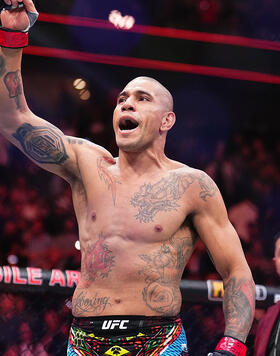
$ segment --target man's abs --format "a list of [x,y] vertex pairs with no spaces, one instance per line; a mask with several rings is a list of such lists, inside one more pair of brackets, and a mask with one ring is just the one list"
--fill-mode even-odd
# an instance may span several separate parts
[[173,316],[179,314],[181,303],[181,297],[179,286],[187,255],[183,253],[183,249],[179,251],[183,242],[179,239],[173,240],[173,238],[163,242],[146,244],[124,241],[119,238],[107,238],[102,235],[96,240],[88,245],[87,249],[82,251],[81,278],[73,297],[73,315],[77,317],[111,315],[146,315]]
[[84,281],[81,280],[74,293],[72,305],[72,312],[74,316],[79,317],[114,315],[134,315],[157,316],[174,316],[179,313],[181,306],[181,295],[178,284],[169,284],[159,280],[148,280],[143,283],[137,282],[123,283],[117,279],[113,281],[111,287],[109,283],[106,289],[100,287],[100,283],[92,283],[89,287],[85,287]]

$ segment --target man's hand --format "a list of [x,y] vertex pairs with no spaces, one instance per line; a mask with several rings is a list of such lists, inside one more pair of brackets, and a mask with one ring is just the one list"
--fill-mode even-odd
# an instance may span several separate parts
[[[0,14],[0,18],[1,22],[3,28],[10,30],[17,31],[27,31],[34,23],[38,17],[38,13],[36,9],[32,0],[4,0],[5,3],[12,6],[11,10],[2,10]],[[19,7],[20,3],[24,5],[24,7]]]

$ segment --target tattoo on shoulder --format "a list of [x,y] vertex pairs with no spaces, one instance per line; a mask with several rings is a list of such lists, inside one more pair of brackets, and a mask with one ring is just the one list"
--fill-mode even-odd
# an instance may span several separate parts
[[0,56],[0,77],[3,76],[6,70],[6,68],[5,61],[3,56]]
[[177,203],[182,197],[185,192],[194,182],[198,181],[201,188],[201,190],[199,194],[200,198],[206,201],[208,197],[211,197],[215,195],[218,189],[212,179],[204,173],[194,174],[182,174],[172,173],[167,177],[162,179],[154,184],[148,183],[143,184],[138,192],[134,194],[130,202],[133,207],[138,208],[138,213],[135,218],[142,223],[147,223],[152,222],[154,217],[158,212],[165,211],[165,212],[175,210],[181,206]]
[[59,130],[54,130],[50,125],[44,126],[33,126],[27,123],[22,124],[13,135],[14,138],[19,141],[22,147],[24,152],[31,158],[35,161],[42,164],[55,164],[60,165],[66,161],[69,158],[66,152],[62,137]]
[[97,167],[99,176],[102,182],[103,180],[110,191],[111,189],[114,206],[116,202],[116,196],[117,184],[121,184],[108,169],[108,165],[114,163],[109,157],[99,157],[97,160]]
[[226,327],[225,334],[235,337],[240,340],[245,340],[250,329],[254,316],[255,294],[255,288],[252,281],[243,279],[239,281],[233,278],[228,281],[225,286],[224,301],[224,310],[226,323]]
[[212,179],[206,174],[204,173],[200,173],[197,177],[197,179],[199,183],[202,190],[200,192],[200,198],[204,200],[205,202],[207,199],[207,197],[211,197],[215,195],[218,190],[218,189],[216,185]]
[[9,93],[9,98],[13,98],[14,99],[16,103],[17,109],[20,109],[20,96],[23,92],[22,85],[21,81],[20,74],[19,70],[18,70],[14,72],[8,72],[4,77],[4,82],[7,89]]

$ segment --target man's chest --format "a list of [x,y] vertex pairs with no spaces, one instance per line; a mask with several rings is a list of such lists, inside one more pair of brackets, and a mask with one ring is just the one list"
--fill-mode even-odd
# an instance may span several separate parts
[[87,200],[87,214],[90,220],[96,222],[98,218],[114,227],[115,231],[122,229],[136,232],[138,229],[142,234],[151,236],[152,233],[165,233],[171,235],[177,231],[184,222],[192,207],[192,198],[188,191],[187,182],[178,175],[170,174],[150,179],[140,179],[133,181],[124,181],[107,170],[102,170],[93,178],[88,180],[88,184],[85,185]]

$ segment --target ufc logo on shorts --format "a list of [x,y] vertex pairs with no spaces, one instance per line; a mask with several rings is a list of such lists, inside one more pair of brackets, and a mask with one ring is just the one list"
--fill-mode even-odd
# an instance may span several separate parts
[[129,320],[104,320],[103,324],[102,325],[102,330],[112,330],[116,327],[120,329],[127,329],[127,326],[124,325],[127,323],[129,323]]

